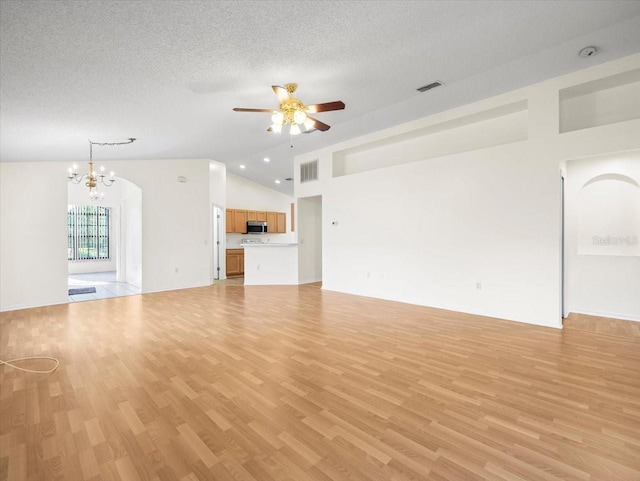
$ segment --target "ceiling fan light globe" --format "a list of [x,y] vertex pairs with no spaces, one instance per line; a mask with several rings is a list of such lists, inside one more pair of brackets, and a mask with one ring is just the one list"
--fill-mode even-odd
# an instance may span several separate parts
[[297,135],[301,133],[301,131],[298,125],[296,124],[292,124],[290,128],[290,134],[293,135]]
[[305,121],[304,122],[305,129],[308,130],[312,129],[315,125],[315,121],[307,117]]
[[275,111],[277,112],[274,112],[271,118],[273,124],[283,125],[284,115],[282,112]]
[[307,117],[306,113],[300,110],[297,110],[294,114],[294,122],[297,124],[303,124],[305,121]]
[[271,125],[271,130],[276,133],[281,133],[282,129],[282,124],[277,124],[275,123]]

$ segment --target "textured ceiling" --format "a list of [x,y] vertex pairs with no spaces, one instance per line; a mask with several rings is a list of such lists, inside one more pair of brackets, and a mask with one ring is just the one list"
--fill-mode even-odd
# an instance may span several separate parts
[[[208,158],[228,163],[229,170],[291,195],[292,183],[274,184],[274,180],[293,176],[292,159],[297,154],[640,51],[640,1],[628,1],[268,1],[1,1],[0,21],[0,161],[87,161],[87,138],[109,142],[137,136],[135,145],[95,151],[96,160],[125,159]],[[291,149],[288,134],[279,135],[266,132],[270,115],[232,112],[233,107],[276,108],[277,102],[270,85],[298,82],[297,97],[307,104],[336,100],[347,103],[344,111],[321,113],[316,117],[332,126],[330,131],[297,136]],[[598,45],[600,54],[586,60],[576,54],[586,45]],[[438,79],[446,85],[427,93],[417,93],[416,88]],[[268,164],[261,161],[266,155],[273,160]]]

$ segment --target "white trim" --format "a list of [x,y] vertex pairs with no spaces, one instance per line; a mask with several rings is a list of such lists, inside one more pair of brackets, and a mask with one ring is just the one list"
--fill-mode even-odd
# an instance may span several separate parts
[[322,278],[320,276],[320,278],[301,280],[300,279],[298,283],[299,285],[306,284],[320,282],[322,282]]
[[571,311],[567,314],[567,318],[571,313],[576,314],[593,316],[598,317],[603,317],[621,320],[631,321],[636,322],[640,322],[640,317],[636,317],[624,315],[614,313],[591,311]]
[[4,312],[20,310],[51,306],[67,304],[70,304],[68,297],[63,301],[50,302],[46,301],[42,303],[32,304],[19,304],[17,305],[0,307],[0,312]]

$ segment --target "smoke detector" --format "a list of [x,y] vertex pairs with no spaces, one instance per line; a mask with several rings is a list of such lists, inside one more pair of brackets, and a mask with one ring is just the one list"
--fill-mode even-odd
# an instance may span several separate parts
[[596,47],[592,46],[588,46],[580,50],[579,55],[579,56],[583,58],[587,58],[595,55],[598,51]]

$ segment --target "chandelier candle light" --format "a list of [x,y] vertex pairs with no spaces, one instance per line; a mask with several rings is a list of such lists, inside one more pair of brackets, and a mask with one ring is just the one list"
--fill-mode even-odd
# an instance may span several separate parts
[[124,145],[132,143],[137,139],[133,138],[128,138],[128,140],[123,142],[106,143],[94,142],[89,139],[90,150],[89,173],[82,175],[77,172],[78,167],[76,163],[68,170],[69,174],[68,179],[76,185],[85,180],[85,184],[89,189],[89,196],[91,200],[100,200],[104,198],[104,193],[98,193],[97,186],[100,183],[109,188],[116,180],[114,177],[115,173],[111,171],[107,180],[107,176],[104,172],[105,168],[101,165],[99,173],[95,173],[92,155],[93,145],[104,146],[109,146]]

